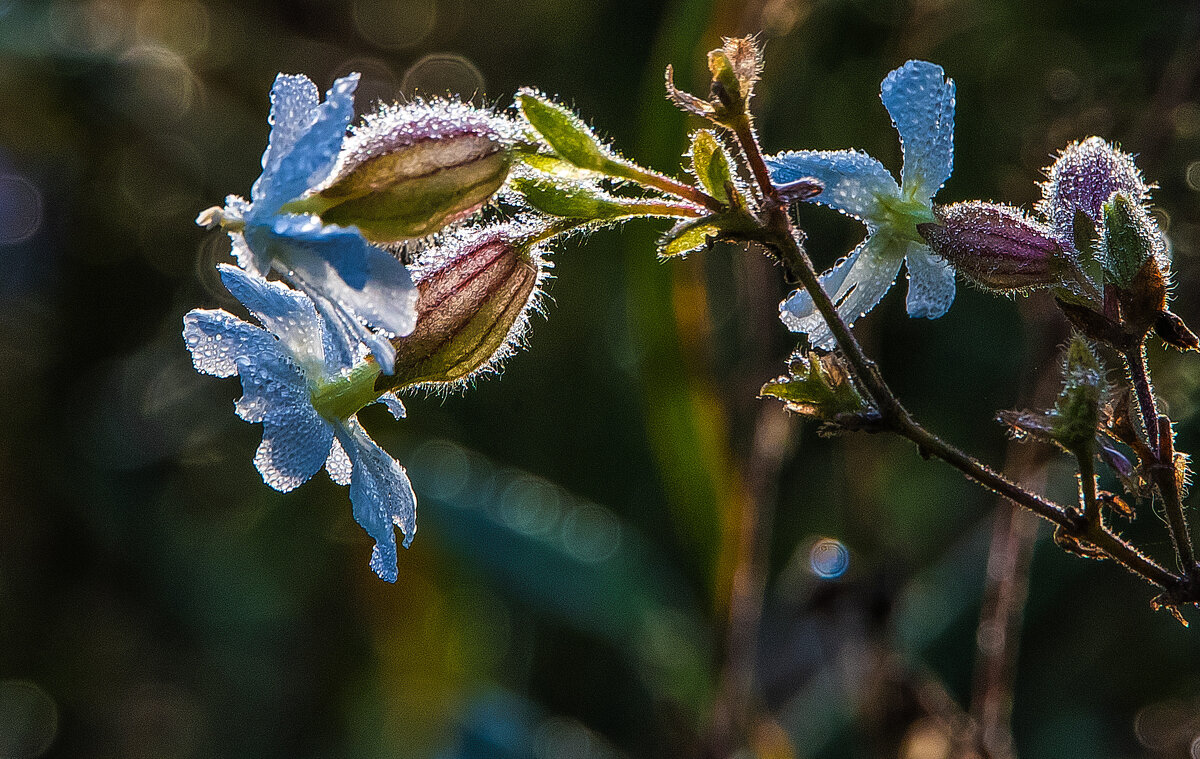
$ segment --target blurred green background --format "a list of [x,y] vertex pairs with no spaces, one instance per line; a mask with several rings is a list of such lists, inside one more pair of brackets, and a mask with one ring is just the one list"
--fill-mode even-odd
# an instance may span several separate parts
[[[1175,249],[1177,312],[1196,325],[1200,216],[1200,7],[1195,2],[868,0],[537,0],[299,0],[283,3],[201,0],[0,1],[0,757],[399,757],[559,759],[699,756],[705,748],[724,655],[725,619],[741,508],[754,497],[777,506],[758,666],[766,715],[756,741],[762,757],[950,756],[937,694],[968,702],[995,499],[899,441],[871,436],[827,440],[789,424],[756,390],[780,372],[793,343],[774,315],[786,288],[764,257],[724,246],[670,265],[655,262],[653,224],[597,234],[556,254],[547,319],[535,319],[529,349],[467,394],[407,398],[410,419],[397,425],[370,408],[363,423],[408,467],[419,498],[419,533],[392,587],[369,572],[370,541],[352,521],[347,494],[322,475],[288,496],[265,488],[250,462],[261,431],[231,414],[238,383],[195,374],[179,334],[185,310],[230,305],[212,267],[228,255],[228,240],[192,224],[198,211],[250,188],[266,138],[267,91],[276,71],[308,73],[322,88],[350,70],[364,73],[358,104],[449,90],[504,106],[522,84],[561,96],[639,162],[675,172],[689,123],[662,99],[662,68],[673,62],[679,85],[704,92],[703,53],[727,35],[761,31],[768,63],[757,104],[765,149],[860,147],[899,170],[899,144],[876,94],[883,75],[913,56],[939,62],[958,83],[957,169],[938,200],[997,199],[1032,207],[1043,168],[1066,142],[1098,133],[1139,154]],[[1148,608],[1153,590],[1115,567],[1063,555],[1042,528],[1036,546],[1015,689],[1015,747],[1027,757],[1200,757],[1200,633]],[[934,429],[995,463],[1018,461],[991,415],[1044,392],[1064,329],[1042,296],[1012,302],[963,287],[953,310],[936,323],[904,319],[902,288],[860,323],[859,332],[903,399]],[[1198,363],[1154,347],[1151,358],[1186,451],[1200,446]],[[823,208],[799,210],[817,264],[827,266],[861,239],[861,226]],[[1029,480],[1068,500],[1075,484],[1066,460],[1036,458]],[[812,570],[811,549],[823,537],[848,550],[848,571],[828,581]],[[751,455],[757,429],[795,440],[776,474]],[[1147,503],[1129,533],[1166,558],[1166,529]]]

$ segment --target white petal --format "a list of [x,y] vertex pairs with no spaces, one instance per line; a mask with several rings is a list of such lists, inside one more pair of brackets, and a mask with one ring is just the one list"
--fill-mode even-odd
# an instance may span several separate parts
[[904,157],[902,184],[907,195],[922,200],[931,199],[949,177],[953,167],[953,142],[955,99],[954,82],[947,79],[941,67],[931,63],[913,60],[888,74],[881,86],[881,98],[900,136]]
[[[890,288],[899,272],[905,251],[904,243],[896,243],[886,236],[872,235],[820,279],[842,318],[849,324],[872,309]],[[781,306],[781,319],[792,331],[807,334],[813,347],[830,350],[836,347],[836,340],[809,295],[802,290],[797,290]]]
[[865,153],[853,150],[837,151],[789,151],[766,159],[774,183],[782,184],[812,176],[822,182],[824,189],[810,201],[823,204],[875,226],[881,218],[880,198],[898,197],[900,190],[893,177],[880,162]]
[[185,315],[183,335],[197,371],[220,377],[229,377],[237,372],[236,360],[240,357],[256,355],[265,352],[279,353],[277,341],[262,329],[242,320],[223,310],[194,309]]
[[355,519],[376,542],[371,561],[371,567],[384,581],[393,582],[397,579],[397,551],[394,530],[397,525],[405,535],[404,546],[410,544],[416,529],[416,499],[404,468],[371,439],[353,416],[345,425],[337,428],[336,433],[353,464],[350,494]]
[[934,319],[944,315],[954,301],[956,290],[954,269],[946,260],[934,254],[926,245],[913,243],[909,245],[906,261],[908,271],[909,285],[907,297],[907,308],[909,315],[915,318],[925,318]]

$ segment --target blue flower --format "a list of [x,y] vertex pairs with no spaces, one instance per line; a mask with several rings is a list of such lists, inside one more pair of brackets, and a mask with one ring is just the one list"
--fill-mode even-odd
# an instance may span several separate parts
[[[900,185],[878,160],[856,150],[785,152],[767,160],[774,182],[781,184],[812,176],[824,183],[824,190],[811,199],[862,221],[868,228],[868,238],[820,279],[848,324],[872,309],[896,280],[902,262],[907,261],[909,281],[907,308],[911,317],[938,318],[947,311],[955,296],[954,270],[931,250],[917,231],[917,224],[933,222],[932,199],[953,171],[954,86],[937,64],[911,60],[885,77],[880,94],[899,134],[903,151],[903,166]],[[796,290],[781,305],[781,320],[794,331],[807,334],[812,345],[831,350],[836,342],[807,291]]]
[[321,104],[316,86],[304,75],[278,75],[271,92],[270,137],[262,159],[263,171],[252,187],[250,203],[236,196],[227,197],[226,208],[203,212],[197,221],[206,226],[218,221],[230,229],[239,266],[262,277],[273,268],[306,294],[331,327],[334,339],[329,347],[347,364],[359,356],[360,345],[366,345],[386,372],[391,373],[395,356],[389,337],[407,335],[415,326],[417,293],[405,266],[389,253],[369,244],[356,228],[324,224],[315,215],[283,213],[282,208],[327,180],[336,167],[353,113],[353,96],[358,80],[357,73],[337,80]]
[[[235,403],[236,414],[246,421],[263,424],[263,438],[253,461],[267,484],[284,493],[307,481],[324,465],[333,481],[349,486],[354,517],[376,542],[370,567],[384,580],[394,582],[397,576],[397,552],[394,527],[399,525],[407,548],[416,530],[415,496],[404,468],[370,438],[355,417],[359,407],[376,399],[373,394],[346,408],[346,416],[318,411],[313,398],[322,388],[345,378],[350,367],[333,345],[335,337],[308,297],[284,286],[226,264],[219,267],[223,281],[263,327],[255,326],[223,310],[193,310],[184,316],[184,337],[198,371],[220,377],[240,376],[244,395]],[[398,419],[404,416],[403,406],[393,393],[378,398]],[[358,365],[379,372],[371,363]]]

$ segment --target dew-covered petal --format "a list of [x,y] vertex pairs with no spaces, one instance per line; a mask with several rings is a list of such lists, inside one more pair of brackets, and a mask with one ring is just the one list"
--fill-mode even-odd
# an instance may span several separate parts
[[296,360],[306,367],[321,368],[324,364],[323,336],[324,326],[312,303],[306,296],[289,288],[282,282],[267,280],[226,264],[219,264],[218,269],[224,285],[262,324],[265,328],[279,339]]
[[[409,335],[415,327],[417,291],[406,268],[401,262],[384,251],[364,243],[366,282],[358,289],[346,283],[328,262],[308,248],[301,246],[292,251],[288,273],[293,282],[312,297],[314,301],[324,297],[328,305],[350,316],[336,321],[341,328],[369,345],[386,373],[391,373],[394,362],[394,351],[387,337]],[[356,329],[352,322],[365,322],[387,333],[381,336],[364,329]]]
[[397,421],[404,419],[406,416],[406,410],[400,399],[395,392],[388,392],[379,397],[378,402],[384,405]]
[[904,157],[902,184],[906,194],[916,199],[930,199],[951,175],[953,165],[953,141],[955,98],[954,82],[947,79],[942,68],[936,64],[914,60],[889,73],[881,85],[881,98],[900,136]]
[[332,481],[339,485],[347,486],[351,483],[353,464],[335,434],[329,455],[325,463],[326,469]]
[[371,561],[371,567],[384,581],[395,582],[398,574],[394,528],[398,526],[405,536],[404,542],[405,548],[410,544],[416,529],[416,499],[404,468],[372,440],[353,417],[344,425],[337,428],[336,433],[351,461],[353,469],[350,495],[355,519],[376,542]]
[[246,322],[223,310],[194,309],[185,315],[183,335],[197,371],[220,377],[230,377],[238,371],[236,361],[239,357],[252,356],[264,353],[278,353],[277,341],[262,329]]
[[[889,289],[897,276],[905,253],[905,243],[898,243],[887,237],[872,235],[833,268],[821,276],[821,282],[845,321],[849,324],[872,309]],[[780,305],[781,319],[793,332],[807,334],[813,347],[830,350],[836,347],[836,340],[807,292],[801,289],[794,292]]]
[[293,277],[295,284],[305,290],[326,325],[324,344],[327,376],[351,368],[358,362],[373,352],[383,368],[394,367],[394,348],[387,339],[379,341],[369,328],[335,302],[311,288],[306,288],[304,282]]
[[810,199],[868,223],[872,227],[881,216],[880,198],[895,197],[900,193],[893,177],[880,162],[865,153],[854,150],[838,151],[789,151],[766,159],[774,183],[783,184],[809,177],[819,180],[824,186],[822,192]]
[[956,293],[955,272],[949,262],[933,253],[927,245],[910,242],[906,259],[909,283],[907,298],[907,310],[910,317],[934,319],[944,315],[953,302]]
[[272,106],[270,120],[272,127],[268,145],[263,157],[263,172],[252,188],[253,214],[260,219],[275,214],[283,204],[298,197],[324,180],[335,165],[350,122],[354,114],[354,93],[360,75],[354,74],[338,79],[327,93],[325,102],[318,104],[316,86],[304,76],[279,74],[271,93]]
[[311,478],[326,462],[330,456],[333,431],[328,422],[315,413],[310,406],[275,407],[264,421],[263,439],[257,450],[254,462],[266,484],[281,492],[288,492]]

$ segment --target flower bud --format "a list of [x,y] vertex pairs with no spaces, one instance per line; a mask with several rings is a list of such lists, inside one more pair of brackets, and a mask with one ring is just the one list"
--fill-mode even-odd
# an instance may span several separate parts
[[316,213],[325,223],[357,227],[369,241],[383,245],[427,236],[475,212],[492,198],[506,181],[511,163],[511,124],[496,115],[460,102],[438,101],[389,106],[370,116],[347,138],[337,169],[326,183],[313,194],[285,206],[284,211]]
[[1102,207],[1117,191],[1138,204],[1148,198],[1149,190],[1131,156],[1117,149],[1099,137],[1091,137],[1085,140],[1070,144],[1047,171],[1048,179],[1043,185],[1043,199],[1038,206],[1049,223],[1055,237],[1062,243],[1074,245],[1075,214],[1078,210],[1087,215],[1097,227],[1101,226],[1103,215]]
[[526,326],[528,311],[535,301],[539,283],[547,266],[533,244],[537,229],[516,224],[499,224],[473,230],[457,240],[449,240],[440,247],[435,259],[416,262],[414,275],[418,292],[416,328],[410,335],[393,340],[397,355],[394,376],[379,378],[393,388],[426,384],[454,384],[493,368],[515,348]]
[[1103,369],[1094,351],[1086,339],[1076,334],[1068,345],[1064,368],[1064,384],[1052,413],[1052,438],[1067,450],[1086,455],[1092,454],[1099,423],[1100,403],[1104,388]]
[[1062,247],[1050,237],[1047,230],[1026,218],[1017,208],[973,201],[938,208],[935,212],[939,222],[919,224],[917,228],[934,252],[946,259],[964,276],[986,289],[998,291],[1014,291],[1046,286],[1054,281],[1053,259],[1062,253]]

